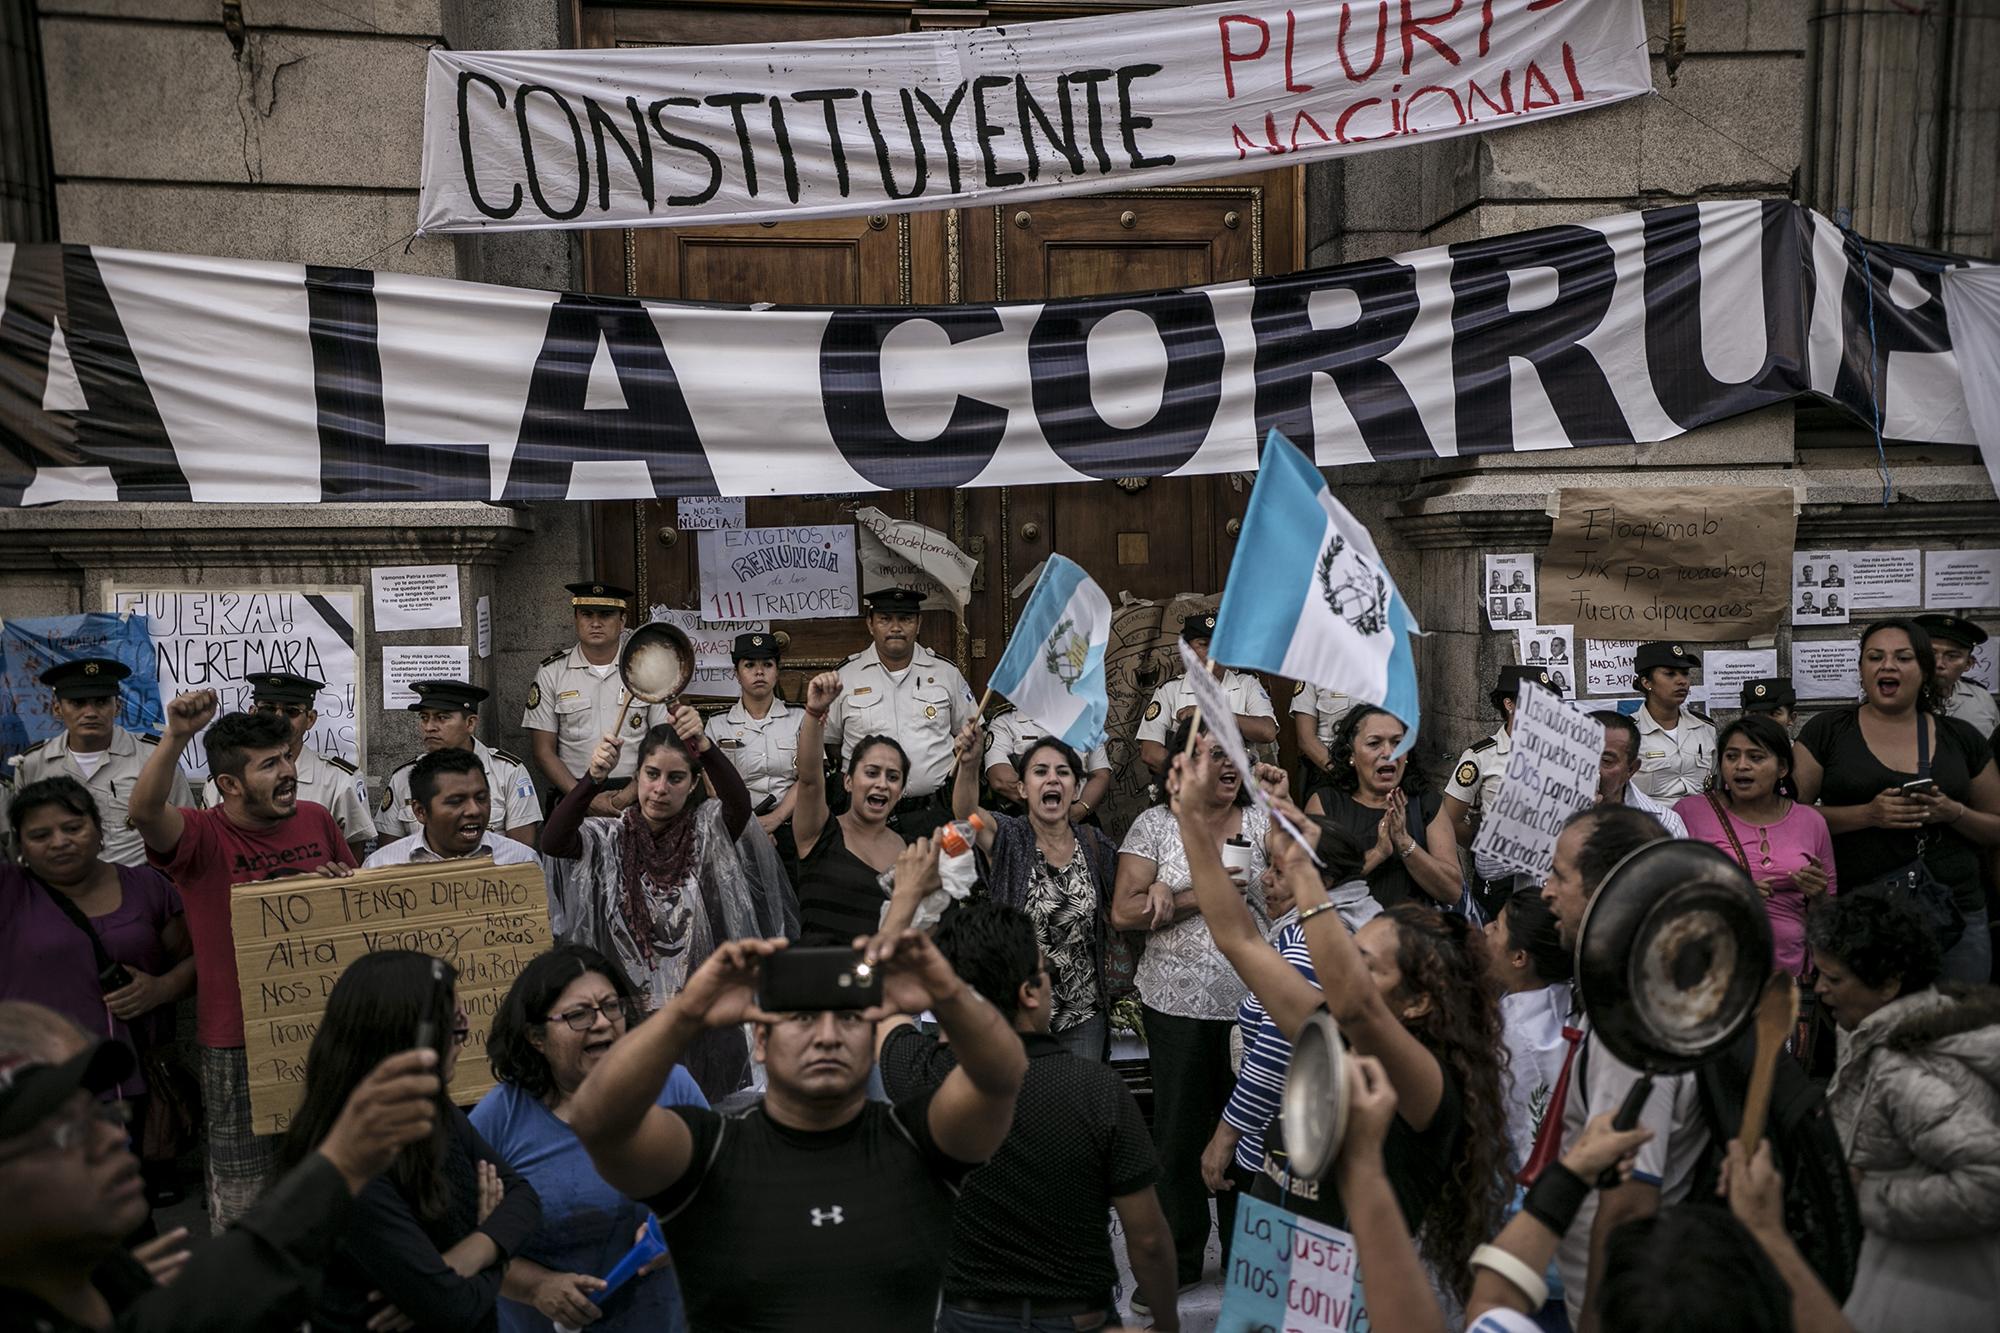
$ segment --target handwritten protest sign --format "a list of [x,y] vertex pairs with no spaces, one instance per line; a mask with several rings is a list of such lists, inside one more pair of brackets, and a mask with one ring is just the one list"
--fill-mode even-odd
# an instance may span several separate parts
[[856,510],[858,546],[865,590],[889,585],[909,587],[923,594],[922,609],[962,612],[970,599],[977,560],[959,549],[944,533],[909,520],[897,520],[870,506]]
[[747,502],[744,498],[698,497],[683,496],[677,499],[676,526],[683,531],[703,531],[727,528],[740,528],[746,525]]
[[1793,490],[1783,487],[1564,488],[1540,573],[1539,620],[1571,623],[1583,636],[1721,642],[1773,635],[1786,612],[1796,525]]
[[[218,693],[221,714],[250,708],[252,691],[244,679],[248,674],[277,670],[304,675],[327,684],[314,703],[319,716],[305,742],[318,753],[360,764],[363,739],[358,663],[362,634],[357,616],[359,588],[313,589],[256,588],[237,590],[115,590],[109,593],[113,611],[144,614],[154,648],[159,691],[164,700],[182,691],[212,689]],[[207,777],[207,750],[198,736],[182,755],[181,768],[191,778]]]
[[1216,1333],[1266,1333],[1269,1329],[1291,1333],[1345,1333],[1366,1326],[1362,1300],[1357,1299],[1356,1249],[1352,1235],[1335,1227],[1308,1221],[1247,1195],[1237,1199],[1229,1269]]
[[159,732],[163,725],[163,713],[152,646],[144,617],[95,612],[71,616],[11,619],[0,625],[0,758],[11,758],[31,744],[64,731],[52,712],[52,693],[39,677],[56,664],[88,657],[110,658],[125,664],[133,673],[122,683],[118,724],[133,732]]
[[253,1127],[260,1135],[281,1132],[288,1126],[302,1093],[308,1051],[337,980],[358,957],[383,950],[410,949],[442,958],[457,970],[456,999],[470,1020],[470,1037],[460,1056],[450,1090],[454,1100],[467,1105],[495,1084],[487,1060],[487,1035],[499,1005],[522,966],[552,945],[544,877],[537,863],[496,867],[488,856],[474,859],[363,870],[344,880],[305,876],[234,886],[231,905],[239,988],[243,1010]]
[[684,693],[697,697],[735,697],[739,691],[733,663],[734,639],[739,634],[769,630],[768,623],[762,621],[716,625],[703,621],[698,611],[674,609],[658,603],[650,608],[648,622],[669,622],[687,635],[695,650],[695,671]]
[[703,615],[711,624],[778,619],[834,618],[855,615],[859,606],[855,575],[855,533],[850,525],[721,529],[699,533],[700,598]]
[[1534,684],[1523,683],[1519,689],[1513,740],[1501,786],[1490,811],[1482,819],[1473,847],[1475,856],[1492,860],[1528,875],[1544,879],[1550,870],[1556,838],[1568,816],[1595,801],[1605,727],[1582,710]]

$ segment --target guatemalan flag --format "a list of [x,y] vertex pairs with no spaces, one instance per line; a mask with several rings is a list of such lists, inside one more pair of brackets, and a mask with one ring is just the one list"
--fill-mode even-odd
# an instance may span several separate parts
[[1411,638],[1422,631],[1383,565],[1368,530],[1338,503],[1312,462],[1275,429],[1269,433],[1210,645],[1211,658],[1230,666],[1271,672],[1377,704],[1406,724],[1398,755],[1412,747],[1418,731],[1419,711]]
[[1109,699],[1104,661],[1113,614],[1106,594],[1073,561],[1052,554],[1025,606],[1006,649],[989,679],[989,686],[1011,700],[1023,715],[1082,753],[1103,741]]

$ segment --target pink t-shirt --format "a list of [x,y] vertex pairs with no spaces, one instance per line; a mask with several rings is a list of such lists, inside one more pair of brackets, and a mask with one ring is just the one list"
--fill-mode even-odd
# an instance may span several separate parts
[[248,830],[231,823],[223,809],[181,809],[185,831],[170,856],[148,849],[148,861],[171,877],[180,890],[197,969],[197,1039],[205,1048],[243,1047],[244,1029],[231,917],[231,886],[309,872],[332,860],[351,867],[356,864],[350,846],[327,810],[318,804],[300,800],[293,815],[269,830]]
[[[1808,901],[1791,880],[1792,873],[1805,867],[1810,854],[1828,875],[1827,894],[1835,893],[1837,885],[1830,830],[1817,809],[1793,801],[1780,819],[1768,825],[1755,825],[1730,814],[1729,821],[1749,860],[1748,870],[1755,881],[1775,881],[1765,903],[1773,932],[1775,966],[1796,976],[1803,975],[1807,965],[1804,926]],[[1707,842],[1737,861],[1735,849],[1707,796],[1699,793],[1682,798],[1673,808],[1685,823],[1690,839]],[[1729,800],[1722,798],[1723,809],[1728,810]]]

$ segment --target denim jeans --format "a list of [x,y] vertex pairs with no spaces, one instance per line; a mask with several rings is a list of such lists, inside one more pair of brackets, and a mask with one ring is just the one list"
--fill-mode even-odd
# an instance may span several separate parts
[[[956,1309],[947,1304],[941,1308],[935,1333],[1078,1333],[1079,1325],[1075,1316],[1050,1316],[1035,1318],[1024,1315],[1002,1315]],[[1080,1327],[1085,1329],[1106,1327],[1108,1315],[1094,1326],[1087,1321]]]
[[1989,917],[1985,910],[1965,914],[1964,933],[1956,944],[1943,955],[1941,970],[1942,979],[1984,985],[1991,979],[1992,963],[1992,943],[1989,931]]
[[1108,1019],[1101,1013],[1088,1020],[1053,1035],[1070,1053],[1082,1058],[1101,1063],[1107,1058]]

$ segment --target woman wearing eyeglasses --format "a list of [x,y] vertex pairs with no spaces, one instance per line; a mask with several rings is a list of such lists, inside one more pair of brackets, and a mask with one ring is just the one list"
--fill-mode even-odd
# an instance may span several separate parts
[[542,1220],[539,1198],[451,1102],[447,1092],[470,1026],[455,994],[456,973],[449,964],[416,951],[392,950],[360,956],[336,982],[307,1056],[303,1096],[280,1150],[281,1169],[290,1170],[326,1137],[353,1091],[383,1060],[429,1038],[437,1043],[441,1084],[439,1115],[429,1136],[400,1149],[390,1166],[356,1196],[309,1322],[316,1333],[342,1333],[413,1327],[431,1333],[497,1333],[497,1307],[507,1263],[534,1234]]
[[[507,1267],[499,1310],[502,1333],[550,1333],[557,1324],[608,1333],[627,1329],[677,1333],[685,1326],[678,1285],[664,1256],[598,1306],[603,1277],[633,1245],[647,1212],[601,1179],[568,1122],[571,1098],[606,1052],[625,1035],[637,1004],[634,989],[615,963],[590,947],[568,944],[536,957],[519,973],[494,1019],[487,1052],[498,1085],[471,1111],[471,1123],[536,1191],[542,1200],[543,1224]],[[675,1065],[656,1100],[660,1106],[709,1105],[685,1067]]]

